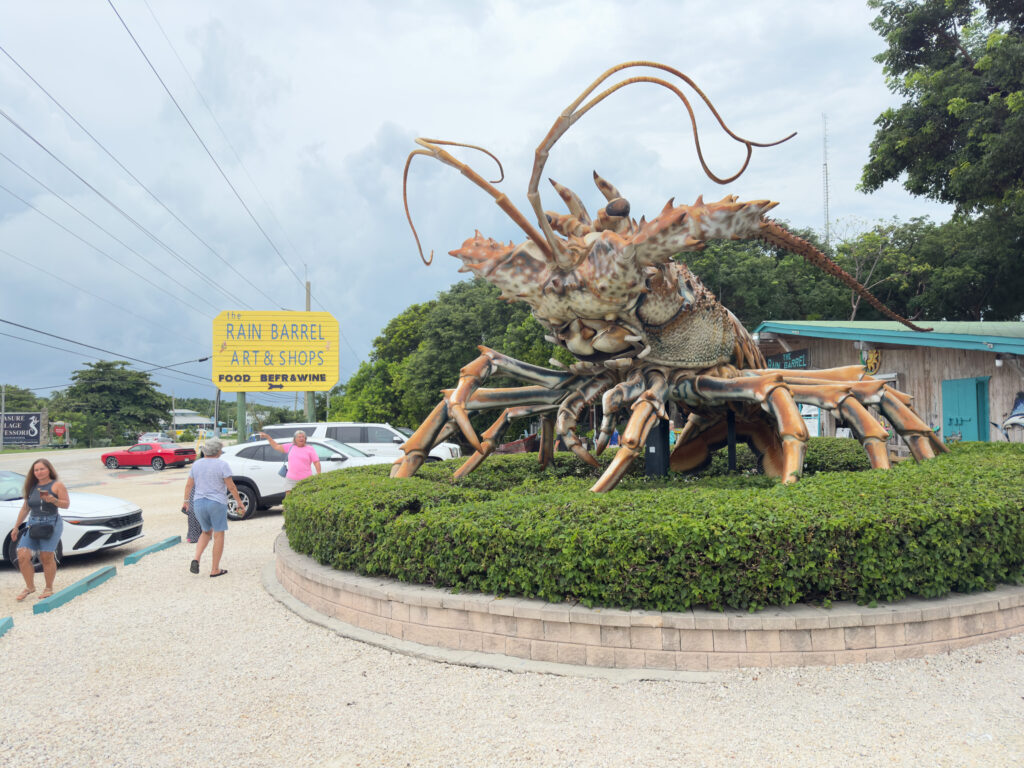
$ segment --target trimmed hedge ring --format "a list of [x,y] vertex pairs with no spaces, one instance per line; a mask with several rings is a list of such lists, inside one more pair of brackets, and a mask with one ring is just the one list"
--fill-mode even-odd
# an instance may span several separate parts
[[[889,470],[851,471],[868,466],[857,441],[815,438],[809,447],[804,479],[790,486],[752,474],[723,475],[724,460],[719,454],[703,478],[647,479],[636,469],[609,494],[592,494],[587,490],[603,469],[591,469],[570,454],[557,454],[552,467],[540,471],[535,454],[494,456],[458,485],[450,481],[458,460],[425,466],[413,479],[388,479],[386,466],[331,472],[300,483],[285,501],[286,528],[291,548],[335,568],[447,588],[628,609],[683,610],[694,607],[751,609],[811,601],[854,600],[860,603],[981,590],[1024,580],[1024,444],[960,443],[950,453],[922,463],[904,462]],[[741,465],[752,466],[752,456],[742,451]]]

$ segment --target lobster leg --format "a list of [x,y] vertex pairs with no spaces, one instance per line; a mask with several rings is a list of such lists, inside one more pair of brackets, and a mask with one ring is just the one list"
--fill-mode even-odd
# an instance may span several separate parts
[[834,382],[845,372],[863,370],[861,366],[849,366],[844,368],[784,374],[783,379],[793,392],[797,402],[813,404],[831,410],[849,424],[864,446],[874,467],[890,467],[888,456],[884,448],[888,433],[875,417],[862,406],[877,405],[907,444],[917,461],[933,458],[936,452],[945,452],[949,450],[910,407],[910,396],[891,388],[882,381],[866,377],[861,381]]
[[427,453],[433,446],[438,437],[449,423],[448,410],[446,399],[437,404],[433,410],[401,448],[405,455],[395,461],[390,470],[390,477],[395,478],[412,477],[426,459]]
[[647,372],[648,388],[632,406],[632,414],[623,433],[620,448],[606,470],[590,490],[594,492],[608,492],[616,486],[637,456],[641,454],[651,428],[661,418],[667,419],[665,404],[669,390],[668,382],[660,371]]
[[[547,369],[522,362],[480,345],[481,355],[461,370],[459,383],[454,390],[446,390],[443,399],[401,448],[405,455],[396,461],[391,470],[391,477],[412,477],[425,461],[427,453],[442,439],[452,432],[456,425],[478,453],[483,448],[469,420],[468,410],[526,405],[538,403],[551,404],[566,396],[565,384],[574,378],[574,374]],[[497,371],[534,383],[538,386],[482,391],[477,398],[481,382]]]
[[[865,408],[865,404],[875,404],[880,401],[884,385],[883,381],[873,381],[834,383],[824,380],[820,383],[809,383],[793,384],[784,376],[796,402],[814,405],[828,410],[849,425],[866,451],[873,468],[889,468],[890,464],[886,447],[888,432],[876,418]],[[810,382],[814,379],[797,379],[801,381]]]
[[595,451],[596,455],[601,455],[607,446],[614,430],[615,416],[625,402],[634,402],[643,392],[645,385],[642,373],[638,370],[628,379],[605,392],[602,398],[602,407],[603,415],[599,435],[596,442]]
[[949,448],[940,441],[932,431],[909,406],[910,397],[886,386],[880,402],[881,409],[907,444],[914,458],[918,461],[934,458],[937,452],[948,452]]
[[766,375],[724,378],[705,375],[682,378],[673,385],[673,396],[692,407],[725,404],[737,400],[757,403],[775,419],[782,444],[776,444],[770,454],[766,454],[766,463],[773,468],[772,475],[778,472],[784,483],[794,482],[801,475],[808,433],[799,409],[780,373],[774,372]]
[[538,404],[530,406],[519,406],[511,408],[506,408],[492,426],[482,434],[481,446],[482,450],[476,452],[453,473],[453,479],[458,480],[463,478],[474,470],[495,450],[512,419],[553,410],[557,406],[549,404]]
[[582,460],[591,466],[598,467],[599,463],[580,443],[574,434],[578,421],[579,415],[591,400],[607,387],[611,383],[608,377],[598,376],[571,394],[560,406],[556,422],[556,430],[567,446]]
[[480,442],[471,424],[467,413],[466,404],[484,380],[498,372],[503,372],[524,381],[532,382],[551,389],[561,388],[574,374],[556,371],[528,364],[502,354],[484,346],[479,346],[481,355],[461,370],[458,384],[448,400],[449,416],[455,420],[466,439],[475,450],[481,450]]

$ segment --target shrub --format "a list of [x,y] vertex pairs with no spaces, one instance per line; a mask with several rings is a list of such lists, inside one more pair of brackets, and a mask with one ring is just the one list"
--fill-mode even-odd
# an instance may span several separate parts
[[989,589],[1024,577],[1024,445],[961,443],[952,452],[920,464],[906,462],[889,470],[821,472],[829,466],[867,466],[847,449],[861,450],[854,440],[812,440],[807,459],[818,471],[787,487],[761,475],[716,473],[717,458],[703,478],[646,478],[636,466],[610,494],[592,494],[587,490],[601,472],[561,452],[548,470],[540,471],[534,454],[495,456],[457,485],[450,478],[459,461],[424,466],[413,479],[387,479],[387,467],[369,467],[328,473],[301,483],[285,501],[287,531],[292,548],[337,568],[449,588],[625,608],[681,610],[696,606],[749,609],[817,600],[855,600],[859,603]]

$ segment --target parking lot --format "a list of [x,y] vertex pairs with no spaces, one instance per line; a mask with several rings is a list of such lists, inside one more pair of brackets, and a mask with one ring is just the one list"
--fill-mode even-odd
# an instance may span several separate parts
[[[22,578],[14,569],[0,569],[0,616],[12,616],[16,625],[0,639],[0,766],[305,766],[729,766],[1024,765],[1024,635],[944,655],[886,663],[819,668],[738,670],[717,674],[704,683],[594,680],[457,667],[400,655],[344,638],[303,621],[265,593],[260,578],[282,524],[280,509],[229,526],[224,557],[225,577],[210,580],[208,555],[200,576],[187,572],[192,548],[184,543],[124,567],[124,556],[169,536],[185,534],[185,517],[179,512],[187,469],[106,470],[96,450],[46,452],[71,490],[105,494],[139,502],[144,512],[146,537],[109,553],[67,559],[57,576],[58,589],[104,566],[115,565],[118,576],[50,613],[33,615],[31,601],[14,602]],[[4,456],[0,468],[27,472],[33,456]]]

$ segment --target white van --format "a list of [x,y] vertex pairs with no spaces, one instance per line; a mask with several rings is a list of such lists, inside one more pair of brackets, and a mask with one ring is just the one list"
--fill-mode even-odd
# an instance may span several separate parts
[[[261,431],[277,440],[284,439],[291,439],[296,431],[303,430],[309,439],[330,438],[350,445],[372,456],[399,458],[403,454],[399,447],[413,434],[412,430],[397,428],[385,423],[320,422],[322,423],[294,423],[266,426]],[[427,461],[437,461],[461,457],[461,448],[455,443],[443,442],[429,452]]]

